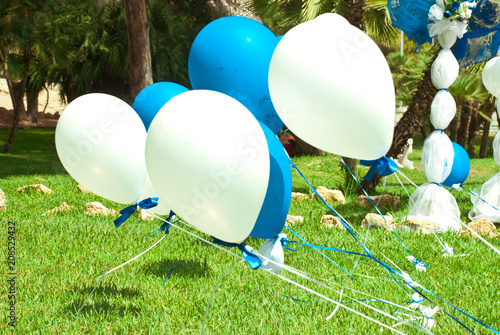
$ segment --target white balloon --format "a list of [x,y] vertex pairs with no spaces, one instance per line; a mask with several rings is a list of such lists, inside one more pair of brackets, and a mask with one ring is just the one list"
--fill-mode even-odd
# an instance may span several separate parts
[[276,48],[271,61],[269,73],[269,84],[271,100],[280,117],[290,130],[303,140],[320,149],[340,155],[355,158],[371,160],[385,155],[392,142],[395,113],[395,96],[392,76],[384,56],[378,47],[365,33],[349,24],[336,14],[325,14],[312,21],[303,23],[293,28],[283,36]]
[[207,90],[194,90],[177,95],[164,105],[149,127],[146,144],[146,163],[152,183],[160,196],[172,209],[178,215],[197,228],[226,242],[238,243],[245,239],[251,232],[261,209],[266,194],[269,176],[269,152],[264,134],[258,122],[247,108],[234,99],[221,93]]
[[113,96],[99,93],[92,93],[77,98],[68,105],[62,114],[56,127],[55,142],[58,155],[63,165],[69,174],[81,184],[94,193],[110,200],[124,204],[135,203],[141,193],[147,171],[144,158],[146,135],[146,130],[139,116],[127,103]]
[[489,60],[485,65],[483,69],[482,76],[482,80],[485,87],[490,93],[498,99],[500,96],[500,57],[497,56]]

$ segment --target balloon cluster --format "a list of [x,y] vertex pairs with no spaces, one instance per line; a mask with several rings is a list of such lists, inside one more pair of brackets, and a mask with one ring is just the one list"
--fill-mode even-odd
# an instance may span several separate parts
[[282,37],[278,37],[262,24],[244,17],[225,17],[208,24],[194,40],[189,56],[188,67],[192,90],[170,82],[155,83],[141,90],[131,107],[120,99],[106,94],[86,94],[70,103],[60,118],[56,131],[56,148],[62,164],[76,180],[98,195],[123,204],[136,204],[147,197],[159,197],[159,205],[151,210],[159,214],[175,213],[197,228],[223,241],[240,244],[247,236],[275,239],[284,227],[291,199],[291,173],[288,156],[276,135],[285,122],[289,129],[311,144],[330,152],[359,159],[375,159],[386,154],[392,140],[395,103],[394,88],[389,68],[382,53],[370,38],[338,15],[328,14],[295,27]]

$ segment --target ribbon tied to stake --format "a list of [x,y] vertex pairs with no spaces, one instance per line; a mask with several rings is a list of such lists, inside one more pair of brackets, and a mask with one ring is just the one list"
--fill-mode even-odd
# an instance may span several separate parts
[[259,268],[262,264],[262,262],[258,256],[254,254],[251,250],[247,248],[247,246],[244,242],[238,243],[240,244],[227,242],[218,239],[212,236],[213,242],[214,243],[222,246],[231,247],[237,247],[242,253],[242,255],[247,262],[253,271]]
[[114,223],[117,229],[123,222],[124,222],[136,211],[137,207],[141,208],[142,209],[149,209],[154,207],[158,205],[158,200],[159,200],[158,196],[153,198],[147,198],[135,204],[129,206],[123,209],[119,212],[122,215],[115,220],[114,219]]
[[406,256],[407,260],[415,265],[415,269],[418,271],[421,271],[426,272],[427,268],[428,268],[428,264],[425,264],[422,260],[418,259],[417,259],[413,256]]
[[376,160],[360,160],[360,164],[371,167],[366,176],[361,178],[365,180],[371,181],[376,172],[378,174],[381,176],[386,176],[390,175],[398,170],[397,164],[391,159],[387,157],[382,157]]

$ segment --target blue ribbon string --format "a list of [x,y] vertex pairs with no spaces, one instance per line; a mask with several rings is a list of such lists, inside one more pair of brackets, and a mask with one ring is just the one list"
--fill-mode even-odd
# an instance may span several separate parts
[[235,243],[226,242],[216,238],[212,236],[213,242],[214,243],[222,246],[231,247],[237,247],[242,253],[242,255],[252,269],[253,270],[255,270],[259,268],[262,264],[262,262],[259,257],[254,254],[246,248],[246,244],[243,242],[239,244]]
[[[363,188],[357,179],[346,164],[345,163],[341,156],[338,156],[345,167],[349,172],[355,181],[372,204],[378,213],[387,224],[387,222],[382,214],[378,208],[367,193]],[[400,243],[408,253],[410,256],[414,256],[412,254],[406,246],[393,229],[391,229],[392,232],[396,237]]]
[[[500,332],[487,325],[481,321],[477,319],[455,306],[443,299],[438,296],[432,292],[421,286],[422,289],[426,292],[430,294],[464,315],[468,317],[474,321],[480,324],[488,329],[498,335],[500,335]],[[436,305],[433,301],[432,301],[420,291],[416,288],[412,286],[410,286],[413,290],[420,294],[423,298],[431,303],[431,304]],[[445,311],[444,310],[445,313],[462,326],[473,334],[475,333],[473,332],[454,317]]]
[[494,209],[498,211],[500,211],[500,209],[499,209],[493,205],[489,203],[484,199],[480,197],[480,196],[469,190],[465,188],[461,185],[460,186],[461,188],[465,190],[472,195],[476,197],[486,204],[490,206]]
[[[349,254],[361,256],[369,258],[368,254],[359,253],[345,250],[328,247],[306,244],[299,243],[298,241],[289,240],[285,238],[284,237],[281,241],[281,242],[284,248],[293,252],[297,251],[298,250],[300,246],[315,248],[320,249],[332,251]],[[291,245],[294,244],[298,246],[295,250],[289,246]]]
[[382,157],[376,160],[360,160],[360,164],[365,166],[369,166],[370,168],[367,174],[361,178],[370,182],[375,174],[376,173],[383,177],[388,176],[392,174],[398,170],[397,164],[391,159],[387,157]]
[[158,205],[158,197],[153,197],[155,198],[147,198],[135,204],[128,206],[120,211],[121,216],[114,220],[115,227],[117,228],[129,218],[137,209],[138,206],[142,209],[149,209],[154,207]]
[[[318,253],[327,259],[338,267],[347,274],[353,278],[356,279],[352,274],[341,266],[336,262],[323,253],[319,250],[315,249]],[[306,240],[294,231],[288,226],[285,226],[286,228],[300,239],[306,243],[309,244]],[[314,247],[313,248],[314,250]]]
[[[305,181],[323,203],[336,217],[341,223],[344,227],[359,244],[365,253],[374,261],[382,266],[389,274],[398,285],[404,291],[408,294],[404,288],[401,285],[395,278],[392,274],[403,275],[401,273],[385,263],[377,259],[368,249],[361,241],[350,227],[344,221],[338,214],[321,196],[305,177],[302,173],[293,162],[289,159],[291,165],[299,174]],[[289,231],[291,229],[288,227]],[[343,161],[341,157],[342,163]],[[357,181],[355,177],[356,183]]]
[[[165,230],[165,235],[169,234],[169,230],[173,216],[177,215],[171,210],[169,214],[169,215],[160,228],[148,234],[148,236],[156,232],[163,230]],[[175,222],[177,222],[176,220]]]

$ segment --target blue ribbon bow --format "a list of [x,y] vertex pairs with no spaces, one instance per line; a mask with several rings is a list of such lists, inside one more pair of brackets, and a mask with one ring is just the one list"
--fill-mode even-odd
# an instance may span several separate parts
[[218,239],[212,236],[213,240],[213,243],[223,246],[230,247],[237,247],[242,253],[242,255],[245,259],[251,268],[254,270],[258,269],[262,264],[262,262],[259,257],[254,254],[250,251],[246,249],[246,244],[243,242],[239,244],[235,243],[226,242]]
[[379,174],[381,176],[386,176],[390,175],[398,170],[397,164],[391,159],[387,157],[382,157],[376,160],[360,160],[360,164],[366,166],[370,166],[370,169],[366,175],[362,179],[366,180],[371,181],[375,173]]
[[143,200],[138,203],[131,205],[123,209],[119,212],[122,215],[115,220],[114,219],[114,223],[117,229],[123,222],[125,222],[136,210],[138,206],[142,209],[149,209],[154,207],[158,205],[158,200],[159,200],[158,196],[153,198],[147,198]]

